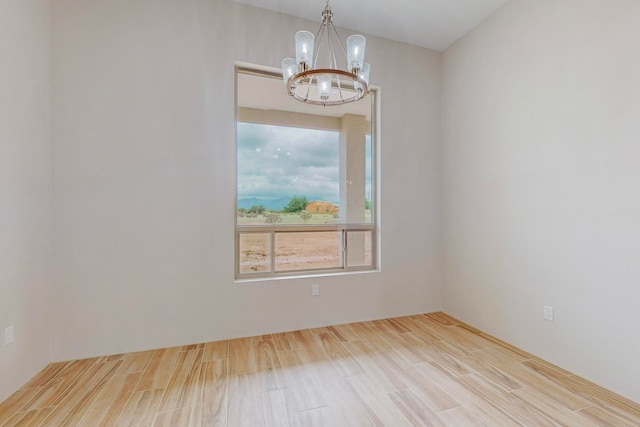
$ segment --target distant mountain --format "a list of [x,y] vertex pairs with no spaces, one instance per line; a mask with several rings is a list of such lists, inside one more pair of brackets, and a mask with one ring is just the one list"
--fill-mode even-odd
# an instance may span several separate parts
[[[264,199],[253,197],[248,198],[242,198],[238,200],[237,207],[240,208],[248,209],[253,206],[262,205],[268,210],[277,211],[281,211],[288,204],[292,197],[283,197],[275,199]],[[309,202],[316,200],[323,200],[322,198],[314,197],[307,197]]]
[[288,204],[292,197],[285,197],[274,199],[263,199],[252,197],[250,198],[243,198],[238,200],[238,208],[243,208],[248,209],[253,206],[262,205],[268,210],[272,210],[277,211],[281,210]]

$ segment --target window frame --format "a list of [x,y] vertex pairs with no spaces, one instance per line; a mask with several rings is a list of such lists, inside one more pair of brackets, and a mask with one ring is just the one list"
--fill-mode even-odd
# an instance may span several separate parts
[[[242,225],[238,224],[238,123],[242,122],[246,123],[267,124],[282,126],[286,125],[273,122],[261,121],[240,120],[239,116],[238,95],[238,75],[242,73],[282,81],[281,71],[248,64],[236,64],[234,73],[235,85],[234,120],[235,152],[236,171],[234,179],[235,186],[234,193],[234,273],[236,281],[244,281],[259,280],[297,276],[310,276],[368,271],[377,271],[379,262],[378,257],[379,238],[378,233],[378,167],[379,127],[378,106],[379,88],[370,86],[371,115],[369,133],[371,140],[371,206],[370,211],[371,223],[301,224],[256,224]],[[340,238],[341,245],[338,249],[340,254],[341,267],[333,267],[276,271],[276,235],[282,233],[313,232],[332,232],[341,233]],[[270,234],[269,272],[241,272],[241,256],[240,239],[243,234]],[[348,266],[348,236],[349,232],[371,232],[371,264]],[[285,126],[314,129],[310,126],[298,126],[290,123]],[[324,117],[315,113],[314,116]]]

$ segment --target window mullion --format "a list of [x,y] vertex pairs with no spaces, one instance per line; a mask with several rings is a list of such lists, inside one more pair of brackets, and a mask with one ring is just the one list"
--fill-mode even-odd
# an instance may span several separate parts
[[270,260],[271,266],[270,266],[272,274],[276,273],[275,267],[276,263],[276,246],[275,242],[276,236],[276,232],[272,230],[270,233],[270,247],[271,255]]
[[348,251],[347,242],[347,230],[343,228],[342,233],[342,268],[345,269],[347,268],[347,255]]

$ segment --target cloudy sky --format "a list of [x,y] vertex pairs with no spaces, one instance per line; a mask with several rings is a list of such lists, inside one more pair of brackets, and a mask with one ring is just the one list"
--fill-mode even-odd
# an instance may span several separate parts
[[[255,124],[238,122],[238,199],[253,197],[266,199],[271,198],[291,197],[296,195],[336,202],[339,201],[339,133],[335,132]],[[367,160],[371,152],[367,149]]]

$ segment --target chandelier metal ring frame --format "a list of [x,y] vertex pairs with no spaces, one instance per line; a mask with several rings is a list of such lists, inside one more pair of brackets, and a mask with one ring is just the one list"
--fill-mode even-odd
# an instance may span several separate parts
[[[299,101],[305,102],[311,104],[329,106],[340,105],[360,100],[368,93],[368,84],[364,79],[356,74],[347,71],[336,69],[316,69],[304,71],[292,76],[288,80],[287,85],[289,94]],[[335,80],[338,90],[339,99],[331,101],[329,100],[315,100],[309,97],[310,88],[303,98],[295,91],[306,78],[309,89],[313,84],[314,76],[320,75],[332,75],[332,80]],[[340,77],[343,76],[352,82],[361,84],[359,88],[355,89],[349,97],[345,97],[343,92]]]
[[[369,64],[364,62],[364,55],[366,40],[362,35],[352,35],[347,40],[347,49],[343,44],[338,33],[333,24],[333,14],[328,2],[322,13],[322,22],[316,36],[307,31],[299,31],[296,35],[296,59],[286,58],[282,61],[283,77],[288,94],[296,100],[310,104],[329,106],[340,105],[360,100],[367,95],[369,88]],[[325,34],[329,64],[328,68],[315,68]],[[338,41],[347,63],[347,70],[338,69],[334,45],[334,37]],[[318,47],[313,57],[314,44]]]

